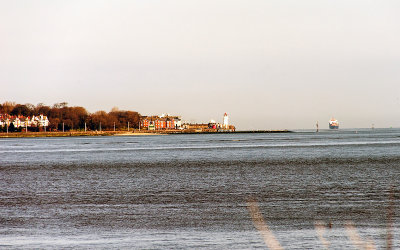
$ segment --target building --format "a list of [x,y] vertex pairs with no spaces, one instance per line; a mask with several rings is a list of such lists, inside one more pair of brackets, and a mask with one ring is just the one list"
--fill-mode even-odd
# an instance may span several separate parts
[[208,124],[208,128],[213,129],[217,129],[219,127],[219,123],[218,125],[215,120],[210,120],[210,122]]
[[42,114],[39,116],[32,116],[31,123],[38,127],[45,127],[49,126],[49,121],[47,117],[48,116],[43,116]]
[[12,123],[15,128],[26,127],[45,127],[49,126],[49,121],[47,117],[47,116],[42,115],[29,117],[19,116],[11,116],[7,114],[1,114],[0,117],[0,126],[2,127],[7,126],[9,127]]
[[223,123],[218,123],[214,120],[210,120],[208,124],[202,124],[204,123],[199,124],[189,123],[185,123],[182,125],[183,129],[188,131],[191,132],[213,132],[211,133],[218,132],[233,132],[236,130],[235,126],[231,125],[229,125],[229,118],[226,112],[223,117]]
[[181,117],[177,116],[172,116],[168,114],[163,114],[159,116],[142,116],[140,119],[140,129],[147,130],[183,130],[183,132],[231,132],[235,131],[235,126],[229,124],[229,118],[226,112],[223,118],[223,123],[218,123],[214,120],[212,120],[208,123],[192,123],[182,122]]
[[163,130],[178,129],[182,129],[182,122],[180,117],[178,116],[172,116],[163,114],[159,116],[142,116],[140,119],[140,128],[146,130]]

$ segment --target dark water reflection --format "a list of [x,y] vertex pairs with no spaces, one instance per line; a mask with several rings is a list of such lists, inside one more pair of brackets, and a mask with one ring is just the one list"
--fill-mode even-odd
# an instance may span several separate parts
[[314,224],[316,220],[332,224],[325,234],[333,249],[347,248],[351,246],[343,225],[348,221],[353,221],[362,238],[371,238],[380,249],[385,246],[390,187],[394,185],[394,247],[400,247],[399,220],[400,134],[398,130],[379,130],[375,131],[350,131],[319,133],[208,135],[84,138],[16,139],[0,139],[0,248],[19,248],[26,247],[49,248],[79,247],[86,248],[249,248],[266,247],[261,237],[254,227],[245,203],[252,198],[257,200],[264,218],[284,248],[323,248],[315,231]]

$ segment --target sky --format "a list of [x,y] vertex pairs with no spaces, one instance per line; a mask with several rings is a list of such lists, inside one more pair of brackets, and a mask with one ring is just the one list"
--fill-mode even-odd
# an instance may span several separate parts
[[90,112],[101,110],[109,111],[114,107],[124,110],[134,110],[144,115],[167,113],[181,116],[187,122],[207,122],[212,119],[222,123],[223,114],[227,112],[231,121],[239,130],[262,129],[312,129],[318,120],[320,128],[328,128],[328,122],[332,116],[339,120],[341,128],[384,127],[400,127],[400,14],[400,1],[394,0],[377,1],[365,0],[175,0],[128,0],[124,1],[82,0],[60,1],[56,0],[0,1],[0,102],[13,101],[17,103],[49,104],[67,101],[70,106],[83,106]]

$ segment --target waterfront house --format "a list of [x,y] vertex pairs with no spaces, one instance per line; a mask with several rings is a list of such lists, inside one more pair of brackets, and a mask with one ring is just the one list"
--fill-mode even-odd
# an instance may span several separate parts
[[49,121],[47,117],[47,116],[42,115],[29,117],[19,116],[11,116],[7,114],[1,114],[0,117],[0,125],[1,127],[8,126],[12,123],[15,128],[26,127],[45,127],[49,126]]
[[164,130],[177,129],[181,129],[182,123],[181,124],[181,119],[179,116],[175,116],[165,115],[163,114],[159,116],[142,116],[140,120],[140,127],[141,129],[154,130]]

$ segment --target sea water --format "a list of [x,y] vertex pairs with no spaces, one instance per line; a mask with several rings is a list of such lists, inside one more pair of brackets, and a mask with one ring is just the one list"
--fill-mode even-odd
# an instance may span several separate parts
[[[284,249],[323,249],[323,243],[318,233],[328,242],[331,249],[355,248],[357,243],[351,236],[350,224],[363,243],[369,242],[379,248],[385,248],[391,241],[394,248],[400,248],[400,194],[400,130],[396,129],[313,131],[299,131],[294,133],[258,134],[214,134],[49,138],[0,138],[0,249],[34,248],[151,249],[231,249],[263,248],[267,246],[252,220],[249,210],[249,201],[255,201],[266,225]],[[324,231],[317,232],[316,223],[323,225]]]

